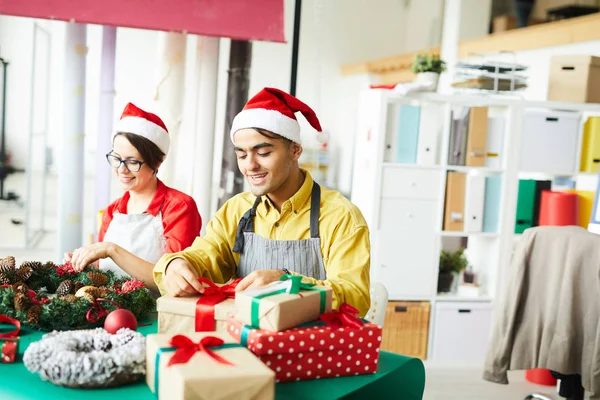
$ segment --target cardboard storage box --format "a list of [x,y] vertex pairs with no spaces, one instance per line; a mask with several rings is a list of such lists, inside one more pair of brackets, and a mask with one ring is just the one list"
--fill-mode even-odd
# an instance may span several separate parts
[[563,55],[551,57],[548,93],[548,100],[553,101],[600,103],[600,57],[589,56],[585,55]]

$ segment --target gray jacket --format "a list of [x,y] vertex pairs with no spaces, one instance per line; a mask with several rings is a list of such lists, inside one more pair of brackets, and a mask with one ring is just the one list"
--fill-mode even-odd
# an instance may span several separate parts
[[563,374],[581,374],[583,387],[592,394],[592,399],[600,399],[600,235],[593,234],[580,227],[544,227],[530,228],[524,232],[518,244],[509,269],[506,273],[507,280],[494,316],[494,326],[485,364],[484,379],[492,382],[508,384],[507,371],[544,368]]

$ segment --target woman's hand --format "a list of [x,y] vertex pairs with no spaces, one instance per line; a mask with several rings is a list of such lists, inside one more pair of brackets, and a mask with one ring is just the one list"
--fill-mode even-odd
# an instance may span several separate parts
[[110,257],[112,247],[112,243],[105,242],[98,243],[78,248],[71,253],[69,259],[67,259],[68,253],[65,254],[65,261],[70,261],[75,271],[78,272],[82,271],[85,267],[96,262],[100,259]]

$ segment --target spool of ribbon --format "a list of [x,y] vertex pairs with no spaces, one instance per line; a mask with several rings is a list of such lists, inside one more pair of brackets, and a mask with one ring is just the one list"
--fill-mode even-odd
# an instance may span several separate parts
[[201,296],[196,303],[195,318],[195,332],[210,331],[215,331],[214,309],[215,305],[227,299],[231,299],[235,298],[235,289],[237,284],[243,279],[239,278],[226,285],[219,286],[206,278],[202,277],[198,280],[207,286]]
[[259,328],[260,322],[260,316],[259,312],[260,306],[260,300],[266,297],[284,293],[291,294],[296,294],[301,296],[300,291],[304,290],[319,291],[320,295],[320,314],[325,313],[327,295],[325,290],[319,288],[313,283],[302,283],[302,276],[285,274],[281,276],[281,277],[279,282],[275,282],[262,289],[249,293],[253,297],[251,307],[251,325],[256,328]]
[[18,338],[18,335],[20,331],[21,325],[20,321],[14,319],[2,314],[0,314],[0,323],[4,323],[14,325],[15,329],[9,332],[0,332],[0,339],[11,339]]
[[97,322],[109,314],[109,311],[104,308],[99,302],[108,302],[114,305],[119,309],[122,307],[119,304],[112,300],[103,298],[97,298],[92,305],[92,307],[87,311],[86,316],[86,320],[91,323],[95,323]]
[[0,332],[0,341],[4,342],[0,345],[0,362],[5,363],[10,363],[14,362],[17,353],[20,328],[21,326],[20,321],[14,319],[0,313],[0,323],[5,323],[10,324],[15,326],[14,330],[7,332]]
[[204,352],[212,359],[221,364],[234,366],[232,363],[215,353],[215,351],[227,348],[233,348],[242,347],[242,345],[237,343],[226,343],[220,338],[212,336],[207,336],[203,338],[197,343],[193,341],[188,337],[184,335],[176,335],[171,338],[169,343],[172,347],[158,349],[155,359],[155,372],[154,391],[158,396],[160,361],[161,355],[167,352],[176,352],[169,361],[167,367],[178,364],[185,364],[193,357],[196,352]]
[[360,329],[363,325],[363,321],[358,316],[358,310],[352,306],[346,303],[342,303],[338,309],[328,313],[321,314],[319,318],[322,321],[329,327],[333,329],[338,329],[343,327],[354,328]]

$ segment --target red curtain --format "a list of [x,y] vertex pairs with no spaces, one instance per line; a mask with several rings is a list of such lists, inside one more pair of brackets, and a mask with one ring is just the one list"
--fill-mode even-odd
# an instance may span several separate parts
[[0,0],[0,14],[48,19],[53,19],[86,23],[169,31],[185,32],[207,36],[228,37],[233,39],[284,42],[284,7],[283,0],[75,0]]

